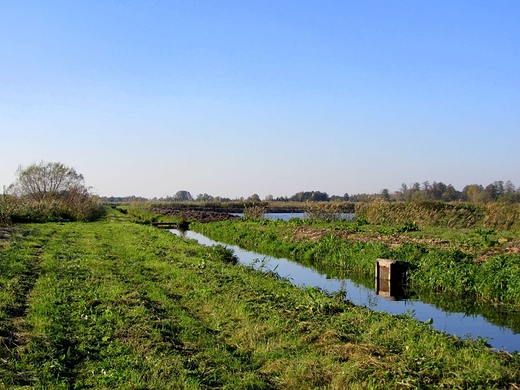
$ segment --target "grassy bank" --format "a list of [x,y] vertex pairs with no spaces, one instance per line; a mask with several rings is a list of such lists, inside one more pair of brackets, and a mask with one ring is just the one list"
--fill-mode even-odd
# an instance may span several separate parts
[[225,388],[235,389],[368,388],[439,387],[462,388],[507,388],[520,381],[520,358],[517,354],[489,352],[482,341],[461,340],[434,331],[427,325],[406,316],[393,316],[351,306],[334,297],[328,297],[314,290],[304,291],[270,273],[261,273],[236,264],[232,255],[222,247],[206,248],[151,227],[129,223],[109,217],[105,222],[31,225],[20,226],[3,245],[0,254],[0,323],[2,346],[0,350],[0,385],[6,388],[184,389]]
[[297,219],[289,221],[250,220],[231,221],[208,224],[193,224],[191,228],[217,240],[238,245],[262,253],[292,258],[307,264],[337,269],[345,273],[353,273],[373,277],[375,259],[386,258],[404,261],[411,265],[410,280],[411,287],[418,290],[443,293],[456,296],[516,305],[520,305],[520,237],[515,233],[507,231],[501,232],[476,229],[443,229],[432,227],[419,228],[414,223],[395,226],[366,224],[363,220],[330,222],[314,220],[303,221]]

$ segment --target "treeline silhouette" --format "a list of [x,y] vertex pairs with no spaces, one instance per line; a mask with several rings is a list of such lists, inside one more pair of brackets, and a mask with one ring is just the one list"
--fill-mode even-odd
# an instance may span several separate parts
[[233,199],[217,196],[213,196],[206,193],[193,197],[189,191],[181,190],[172,196],[148,198],[133,195],[124,197],[110,196],[102,196],[101,200],[109,203],[154,201],[167,202],[232,202],[241,201],[258,202],[262,201],[287,202],[328,202],[332,201],[369,202],[379,199],[398,202],[432,200],[448,202],[460,201],[462,202],[483,203],[498,201],[513,203],[520,203],[520,190],[512,182],[508,181],[496,181],[486,186],[475,184],[466,185],[462,190],[457,190],[453,185],[440,182],[432,182],[426,181],[422,183],[402,184],[400,189],[391,192],[387,189],[383,189],[378,193],[368,193],[336,195],[331,195],[321,191],[301,191],[289,196],[274,197],[268,194],[263,200],[257,193],[246,198],[242,197]]

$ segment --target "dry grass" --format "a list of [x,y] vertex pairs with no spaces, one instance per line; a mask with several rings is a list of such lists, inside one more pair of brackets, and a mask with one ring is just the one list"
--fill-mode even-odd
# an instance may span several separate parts
[[422,226],[439,226],[457,228],[480,228],[506,230],[520,229],[520,204],[501,203],[497,202],[485,204],[455,203],[448,203],[436,201],[398,202],[387,202],[379,200],[369,203],[362,203],[356,204],[356,217],[365,219],[372,224],[397,225],[414,222]]

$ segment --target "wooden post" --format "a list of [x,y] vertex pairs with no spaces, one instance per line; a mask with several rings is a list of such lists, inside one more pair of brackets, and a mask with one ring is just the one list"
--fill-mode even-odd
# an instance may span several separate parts
[[394,260],[384,259],[377,259],[375,269],[375,287],[377,295],[383,296],[392,299],[397,299],[404,294],[403,284],[405,277],[407,265],[405,263]]
[[394,260],[382,259],[376,259],[376,278],[384,280],[393,280],[394,273],[397,271],[396,266],[398,262]]

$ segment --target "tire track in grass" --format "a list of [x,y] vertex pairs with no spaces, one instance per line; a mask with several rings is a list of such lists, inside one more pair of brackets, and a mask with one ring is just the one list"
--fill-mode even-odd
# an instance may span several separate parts
[[[0,251],[0,287],[2,299],[0,301],[0,385],[8,383],[22,386],[29,385],[32,381],[31,373],[19,368],[16,362],[16,357],[19,351],[23,349],[27,343],[32,328],[27,324],[26,317],[28,306],[28,298],[39,276],[41,265],[41,255],[46,245],[56,232],[52,229],[48,229],[40,227],[23,227],[18,233],[11,237],[11,242]],[[46,234],[41,234],[42,230]]]
[[[178,365],[164,361],[172,355],[175,364],[175,353],[174,348],[162,347],[162,366],[154,370],[153,365],[159,362],[154,357],[159,339],[146,333],[155,318],[142,300],[130,294],[131,292],[117,276],[110,273],[110,264],[114,263],[102,242],[103,236],[95,226],[87,225],[81,226],[72,224],[63,228],[44,256],[45,260],[42,266],[42,276],[38,281],[31,305],[30,319],[34,327],[34,334],[23,360],[33,370],[36,385],[46,388],[144,388],[148,386],[158,388],[179,388],[186,376],[177,369]],[[140,351],[123,337],[134,339],[136,345],[143,344]]]
[[[159,253],[153,243],[155,231],[133,225],[83,224],[57,226],[57,233],[43,251],[40,276],[28,301],[29,309],[27,321],[32,330],[28,344],[17,356],[16,364],[27,373],[25,382],[10,379],[11,387],[30,385],[43,388],[175,388],[270,388],[254,370],[234,355],[228,346],[217,338],[215,334],[180,304],[181,297],[173,294],[165,284],[168,278],[157,271],[145,266],[146,262],[164,263],[163,252]],[[177,255],[184,256],[184,244],[167,247],[180,250]]]
[[[141,246],[141,255],[134,254],[137,261],[127,262],[130,267],[121,267],[115,263],[111,270],[119,280],[124,280],[134,291],[145,291],[145,297],[147,304],[151,306],[153,314],[159,316],[162,321],[176,319],[175,336],[180,345],[184,359],[184,365],[194,379],[204,388],[220,388],[227,385],[233,388],[249,387],[260,388],[271,388],[269,382],[252,368],[250,361],[243,360],[243,356],[237,354],[234,347],[228,345],[218,338],[218,332],[207,327],[197,316],[182,305],[182,295],[172,294],[172,289],[168,285],[171,281],[172,274],[179,265],[179,259],[174,263],[167,263],[164,257],[168,248],[158,249],[160,239],[158,231],[146,231],[153,239],[138,237],[142,240],[132,240],[134,246]],[[132,250],[132,242],[124,245],[113,246],[112,257],[116,259],[130,259]],[[154,324],[162,326],[160,320]],[[142,227],[138,234],[143,232]],[[167,333],[167,337],[172,336]]]

